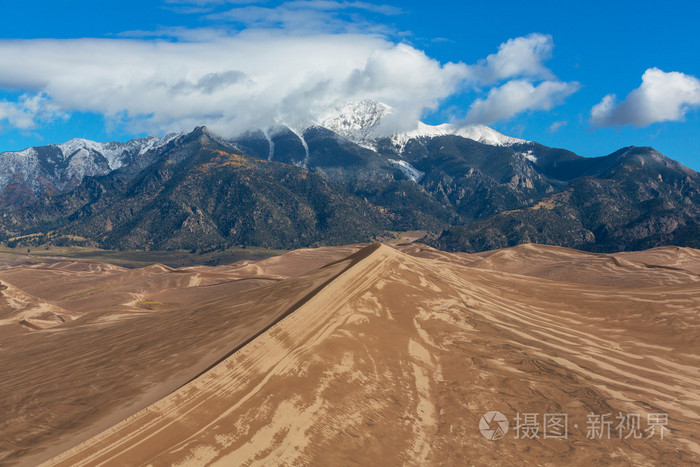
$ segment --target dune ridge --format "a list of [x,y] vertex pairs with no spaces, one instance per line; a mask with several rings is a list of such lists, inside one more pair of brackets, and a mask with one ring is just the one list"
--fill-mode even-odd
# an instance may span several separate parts
[[[231,355],[179,389],[105,431],[49,461],[46,465],[122,465],[126,464],[221,465],[293,464],[332,465],[351,463],[476,464],[513,462],[636,465],[643,463],[693,464],[700,453],[698,342],[700,338],[700,285],[685,269],[670,277],[667,269],[630,267],[629,275],[665,274],[660,278],[646,279],[657,286],[629,287],[630,277],[621,278],[622,286],[593,284],[584,276],[577,284],[575,275],[562,282],[538,279],[536,267],[527,276],[477,267],[478,259],[405,251],[382,245],[368,250],[300,306]],[[491,409],[512,417],[521,412],[566,413],[572,422],[568,439],[504,439],[497,442],[484,438],[477,429],[480,417]],[[642,417],[663,411],[670,420],[665,439],[588,439],[585,422],[589,413],[638,413]]]
[[[240,271],[240,265],[208,269],[168,270],[152,268],[85,275],[59,267],[21,267],[2,272],[2,278],[29,289],[46,300],[61,303],[80,316],[75,320],[45,331],[33,330],[0,338],[0,399],[0,462],[17,462],[34,465],[100,432],[163,397],[196,376],[232,350],[242,345],[335,274],[343,271],[344,263],[319,271],[318,266],[345,257],[357,247],[332,252],[322,251],[307,255],[306,273],[299,275],[297,266],[287,271],[279,265],[273,281],[263,265],[257,271]],[[198,276],[202,282],[191,288],[192,278]]]

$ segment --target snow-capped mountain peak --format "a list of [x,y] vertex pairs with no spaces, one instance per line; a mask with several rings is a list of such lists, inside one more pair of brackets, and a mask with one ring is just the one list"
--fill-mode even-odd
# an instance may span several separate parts
[[111,170],[119,169],[127,162],[125,156],[128,155],[131,157],[141,155],[151,150],[163,146],[180,135],[180,133],[173,133],[167,135],[163,138],[152,136],[134,139],[124,143],[116,142],[101,143],[79,138],[72,139],[65,143],[56,145],[61,151],[65,160],[76,155],[82,151],[98,153],[106,159]]
[[318,124],[336,133],[345,138],[362,146],[373,148],[372,142],[378,136],[377,131],[382,118],[392,112],[392,108],[385,104],[372,100],[368,99],[363,101],[351,102],[338,106],[326,113],[320,120]]
[[54,144],[17,151],[0,153],[0,197],[13,200],[10,204],[20,206],[33,202],[35,198],[46,193],[61,193],[72,189],[82,181],[84,177],[103,175],[122,167],[147,152],[164,146],[181,134],[170,134],[163,138],[153,136],[131,140],[124,143],[116,142],[100,143],[80,138],[75,138],[61,144]]
[[[393,112],[392,107],[377,101],[368,99],[360,101],[343,104],[326,113],[320,120],[319,125],[331,130],[343,137],[362,146],[374,149],[376,139],[382,136],[379,131],[382,119]],[[485,125],[456,125],[452,124],[428,125],[419,121],[415,129],[394,133],[390,138],[395,146],[401,150],[409,140],[416,138],[455,135],[474,140],[484,144],[499,146],[509,146],[515,144],[527,143],[528,141],[507,136]]]
[[507,136],[485,125],[464,125],[466,126],[456,127],[454,134],[460,136],[467,138],[486,144],[498,146],[510,146],[516,144],[523,144],[531,142],[529,141],[518,138]]
[[504,135],[493,129],[484,125],[468,125],[460,126],[451,124],[429,125],[419,122],[416,129],[395,134],[390,138],[396,147],[402,150],[408,141],[415,138],[445,136],[446,135],[455,135],[470,139],[485,144],[497,146],[510,146],[516,144],[529,143],[525,140],[511,137]]

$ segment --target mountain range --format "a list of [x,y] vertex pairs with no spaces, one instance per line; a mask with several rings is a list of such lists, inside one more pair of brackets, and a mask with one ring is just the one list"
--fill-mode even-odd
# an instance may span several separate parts
[[528,243],[559,245],[593,251],[633,250],[668,244],[698,247],[700,243],[700,174],[649,148],[627,147],[605,157],[585,158],[568,151],[506,136],[484,126],[420,125],[412,131],[389,133],[383,126],[393,109],[372,100],[342,106],[302,129],[283,125],[249,132],[232,139],[219,137],[201,126],[189,133],[136,139],[125,143],[98,143],[77,139],[65,143],[0,154],[0,235],[9,245],[78,244],[120,249],[213,249],[239,245],[288,248],[370,241],[385,237],[392,231],[420,230],[426,232],[424,242],[444,250],[473,252]]

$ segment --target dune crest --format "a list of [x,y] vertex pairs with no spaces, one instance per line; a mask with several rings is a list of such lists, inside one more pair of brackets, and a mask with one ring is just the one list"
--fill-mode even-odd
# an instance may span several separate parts
[[[692,279],[661,287],[633,288],[611,284],[597,285],[586,280],[561,282],[479,268],[459,256],[419,257],[381,244],[367,248],[332,266],[338,268],[288,315],[189,383],[96,436],[50,460],[47,465],[72,465],[152,463],[156,465],[359,464],[483,464],[512,459],[541,463],[636,465],[641,462],[691,463],[700,452],[698,421],[700,412],[697,341],[700,337],[700,284]],[[478,431],[480,417],[490,411],[500,411],[512,421],[520,413],[567,413],[569,422],[567,439],[516,439],[512,431],[499,441],[488,440]],[[638,414],[642,420],[661,413],[668,415],[665,438],[592,438],[587,435],[587,418],[592,414]],[[632,268],[642,281],[666,269]],[[587,254],[567,250],[566,254],[579,261]],[[534,245],[532,249],[546,259],[548,250]]]

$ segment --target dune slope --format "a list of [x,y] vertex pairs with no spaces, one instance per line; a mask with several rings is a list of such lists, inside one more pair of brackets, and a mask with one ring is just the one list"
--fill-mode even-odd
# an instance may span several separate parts
[[[357,247],[334,252],[314,252],[306,263],[317,266],[308,273],[296,276],[282,266],[291,261],[293,271],[298,269],[296,254],[272,262],[273,274],[265,261],[252,271],[246,264],[223,268],[173,270],[157,265],[142,269],[111,271],[106,276],[95,273],[84,277],[82,267],[42,267],[19,268],[0,273],[1,277],[43,296],[47,306],[62,305],[73,312],[77,318],[46,330],[26,328],[28,332],[0,337],[0,463],[20,460],[28,465],[45,460],[94,435],[160,399],[200,374],[305,302],[317,290],[350,265],[354,259],[343,259]],[[24,320],[24,310],[10,310],[7,321]],[[16,287],[7,285],[3,296],[6,300],[18,294]],[[340,261],[323,268],[318,267],[339,257]]]
[[[549,266],[520,275],[477,266],[481,260],[373,245],[345,260],[317,270],[319,283],[284,318],[174,392],[49,461],[48,465],[290,465],[503,464],[636,465],[647,463],[690,465],[700,457],[700,351],[700,285],[687,268],[670,278],[668,268],[638,267],[639,256],[614,266],[627,269],[618,288],[611,273],[607,284],[590,283],[590,274],[567,276],[563,283],[553,280]],[[613,425],[610,438],[590,430],[592,416],[639,415],[642,429],[650,428],[647,416],[667,415],[668,423],[640,437],[618,435]],[[478,430],[481,417],[489,411],[501,411],[511,422],[509,430],[501,440],[489,440]],[[567,438],[544,438],[543,414],[567,414]],[[527,439],[514,426],[517,415],[537,414],[538,435]],[[540,253],[528,251],[526,263],[553,256],[543,248]],[[677,266],[692,262],[687,253],[685,257],[666,262]],[[578,263],[588,264],[577,252],[566,252]],[[629,276],[636,274],[642,286],[632,287]],[[193,319],[190,315],[170,318],[170,322]]]

